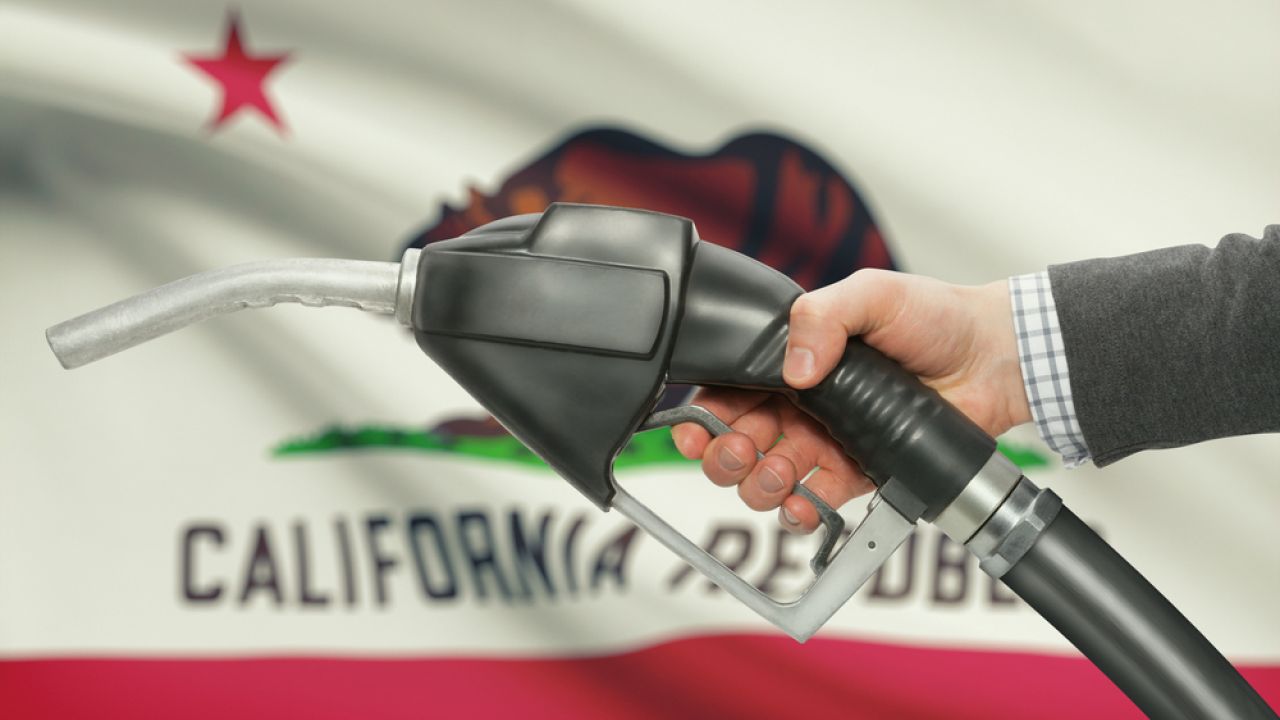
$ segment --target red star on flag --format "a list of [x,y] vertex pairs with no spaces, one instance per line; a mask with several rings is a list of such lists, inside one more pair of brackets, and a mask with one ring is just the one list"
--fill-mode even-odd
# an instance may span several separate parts
[[215,118],[211,119],[211,130],[217,130],[243,108],[255,108],[282,136],[286,129],[278,113],[266,93],[264,85],[270,73],[289,58],[289,53],[266,55],[250,54],[242,44],[240,18],[233,10],[229,13],[225,45],[221,55],[211,57],[183,54],[184,60],[210,77],[220,86],[222,93],[222,105]]

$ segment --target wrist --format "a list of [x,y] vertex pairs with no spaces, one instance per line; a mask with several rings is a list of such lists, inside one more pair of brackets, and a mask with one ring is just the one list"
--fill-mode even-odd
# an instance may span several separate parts
[[991,363],[995,376],[996,388],[1008,419],[1008,426],[1012,427],[1031,422],[1033,419],[1022,369],[1012,302],[1008,280],[999,280],[981,287],[986,301],[986,308],[984,325],[992,333],[987,345],[992,351]]

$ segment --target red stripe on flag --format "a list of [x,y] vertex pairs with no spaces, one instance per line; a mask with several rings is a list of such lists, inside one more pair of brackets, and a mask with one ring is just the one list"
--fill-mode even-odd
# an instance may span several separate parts
[[[117,717],[210,719],[273,717],[343,718],[518,717],[523,718],[798,717],[946,719],[1025,717],[1064,719],[1141,718],[1141,714],[1090,663],[1079,657],[924,648],[818,638],[803,646],[777,636],[717,636],[685,639],[618,655],[570,659],[369,658],[133,659],[128,658],[16,660],[0,662],[0,713],[6,718]],[[1280,665],[1242,667],[1242,672],[1274,707],[1280,699]]]

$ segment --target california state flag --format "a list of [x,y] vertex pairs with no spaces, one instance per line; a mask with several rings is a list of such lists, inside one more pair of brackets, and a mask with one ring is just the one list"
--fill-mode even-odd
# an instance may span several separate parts
[[[0,5],[0,283],[5,335],[0,371],[0,718],[559,717],[1128,718],[1139,712],[1045,622],[936,531],[923,527],[812,641],[799,646],[716,589],[614,513],[601,513],[515,442],[389,320],[344,309],[271,308],[217,319],[74,372],[62,371],[42,340],[46,326],[198,270],[281,256],[397,260],[405,248],[456,236],[486,221],[564,200],[647,208],[693,217],[703,237],[761,259],[813,289],[863,267],[895,268],[970,284],[1040,269],[1053,262],[1203,241],[1277,221],[1280,180],[1275,6],[1165,8],[862,3],[856,6],[568,2],[346,3],[9,0]],[[1264,435],[1136,456],[1110,468],[1066,471],[1028,428],[1002,438],[1002,449],[1039,484],[1052,486],[1203,630],[1272,704],[1280,704],[1280,526],[1277,440]],[[783,599],[804,590],[816,539],[791,536],[710,484],[658,432],[641,435],[617,461],[618,481],[756,585]],[[843,510],[856,523],[865,503]]]

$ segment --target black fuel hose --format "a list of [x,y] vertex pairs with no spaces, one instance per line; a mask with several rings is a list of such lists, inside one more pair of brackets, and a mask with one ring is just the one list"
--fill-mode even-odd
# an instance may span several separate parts
[[1044,617],[1094,663],[1146,714],[1152,718],[1229,719],[1277,718],[1276,714],[1227,660],[1157,589],[1066,507],[1062,508],[1029,550],[1002,578],[1006,585]]

